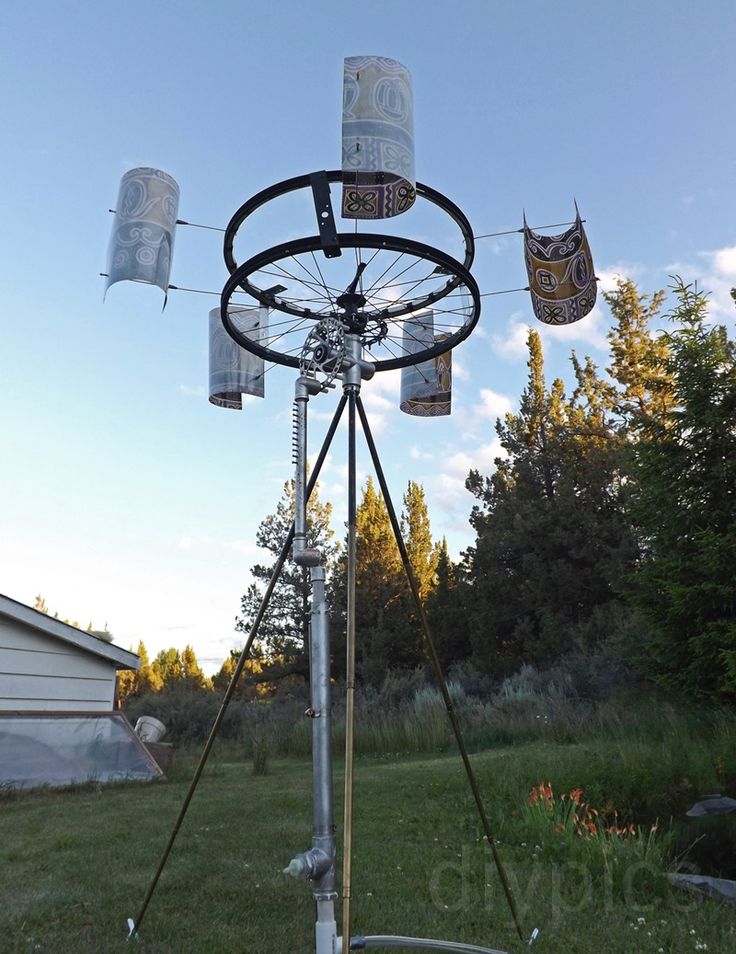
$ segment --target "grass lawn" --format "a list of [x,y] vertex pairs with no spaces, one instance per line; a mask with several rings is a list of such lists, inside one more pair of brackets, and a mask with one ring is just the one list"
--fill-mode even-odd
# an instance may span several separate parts
[[[311,827],[311,769],[307,760],[274,760],[266,777],[254,777],[249,763],[218,760],[206,771],[143,924],[139,951],[305,953],[312,952],[313,906],[309,887],[281,874],[293,853],[309,847]],[[91,952],[130,951],[124,923],[137,912],[184,795],[192,766],[181,762],[165,783],[8,796],[0,804],[0,951]],[[587,783],[584,766],[605,764],[608,756],[600,747],[535,743],[480,753],[473,757],[527,934],[536,926],[542,932],[534,948],[540,954],[624,954],[707,951],[728,954],[736,949],[736,909],[676,892],[633,855],[609,879],[606,864],[590,864],[565,846],[564,835],[533,830],[525,808],[531,786],[551,777],[561,786]],[[483,843],[458,757],[446,755],[430,758],[358,759],[356,773],[353,932],[439,937],[513,951],[521,951],[487,846]],[[336,776],[338,801],[343,778]]]

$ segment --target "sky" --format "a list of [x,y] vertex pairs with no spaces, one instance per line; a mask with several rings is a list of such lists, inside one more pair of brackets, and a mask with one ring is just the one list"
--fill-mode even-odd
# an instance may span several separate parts
[[[151,165],[172,174],[181,187],[180,218],[222,228],[247,197],[284,178],[340,166],[342,58],[363,53],[394,57],[413,77],[417,177],[461,206],[477,235],[520,227],[524,209],[531,226],[569,221],[578,200],[603,291],[624,274],[648,292],[666,287],[675,273],[711,292],[711,315],[733,329],[734,310],[728,292],[736,282],[736,126],[734,118],[736,7],[730,0],[632,2],[520,2],[421,0],[230,2],[5,2],[0,13],[0,327],[0,592],[32,606],[37,593],[62,617],[109,630],[124,649],[144,641],[149,653],[190,644],[209,673],[240,643],[233,624],[254,563],[264,558],[254,543],[258,523],[274,510],[291,468],[292,371],[277,368],[266,380],[266,399],[249,401],[242,412],[212,407],[207,401],[208,315],[227,276],[220,232],[179,228],[170,281],[214,294],[171,292],[164,312],[159,289],[124,283],[111,288],[103,305],[106,252],[120,177],[131,167]],[[570,379],[571,348],[606,367],[609,312],[602,299],[586,320],[559,330],[535,324],[528,293],[486,296],[477,329],[454,353],[453,415],[440,420],[413,419],[398,412],[399,371],[379,374],[361,390],[396,506],[411,479],[424,485],[434,538],[445,536],[455,557],[473,542],[465,477],[473,466],[488,475],[498,452],[494,420],[515,407],[526,380],[526,335],[533,322],[543,337],[548,375]],[[473,272],[483,294],[526,285],[521,237],[513,235],[479,240]],[[336,533],[344,534],[346,457],[343,427],[323,471],[319,496],[334,503]],[[310,401],[310,455],[316,453],[338,396],[336,392]],[[359,437],[361,484],[371,470]]]

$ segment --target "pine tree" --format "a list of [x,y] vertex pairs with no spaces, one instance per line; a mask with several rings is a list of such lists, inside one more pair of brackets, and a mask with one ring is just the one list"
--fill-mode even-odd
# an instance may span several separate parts
[[604,294],[615,323],[608,335],[612,359],[608,372],[616,384],[612,388],[611,401],[620,418],[621,426],[625,429],[635,426],[640,414],[661,417],[671,409],[673,400],[671,375],[666,367],[668,344],[666,337],[653,332],[652,325],[660,313],[665,297],[665,291],[657,291],[651,297],[640,292],[631,280],[618,279],[616,290]]
[[[236,691],[240,697],[250,700],[254,699],[259,695],[267,694],[271,687],[266,683],[262,682],[260,677],[264,669],[262,645],[255,641],[248,659],[245,662],[243,669]],[[215,691],[221,694],[226,691],[230,683],[240,657],[240,651],[233,649],[223,663],[219,671],[212,677],[212,684]]]
[[403,506],[401,522],[401,529],[410,562],[419,588],[420,597],[424,602],[436,584],[436,575],[439,556],[439,549],[433,544],[424,490],[420,484],[410,480],[403,498]]
[[655,636],[642,653],[648,673],[663,686],[691,695],[736,697],[736,434],[736,346],[724,327],[708,324],[706,297],[677,279],[675,287],[677,303],[669,317],[676,327],[666,334],[666,349],[660,358],[660,373],[674,384],[674,399],[664,415],[646,409],[638,418],[640,438],[636,448],[637,495],[635,512],[644,538],[644,555],[637,579],[636,602],[649,621]]
[[161,650],[157,655],[152,665],[152,670],[158,673],[164,685],[184,678],[184,670],[181,653],[178,649],[172,647],[166,650]]
[[147,692],[159,692],[163,687],[163,680],[158,669],[151,666],[146,648],[143,641],[139,641],[137,652],[140,662],[139,670],[132,670],[120,671],[118,675],[117,694],[118,704],[123,704],[130,696],[139,696]]
[[372,478],[369,477],[356,511],[356,628],[358,669],[362,679],[377,684],[395,661],[396,655],[401,655],[400,642],[403,621],[402,602],[405,587],[400,557],[383,497],[376,491]]
[[436,584],[426,600],[426,609],[429,625],[441,665],[445,671],[452,665],[470,657],[472,649],[470,640],[469,625],[465,609],[465,594],[463,584],[459,577],[459,573],[450,556],[446,539],[444,537],[437,551]]
[[192,647],[188,643],[181,654],[182,671],[184,680],[193,687],[202,688],[211,688],[212,683],[205,675],[198,663],[196,655]]
[[[380,684],[390,668],[414,668],[425,661],[422,633],[416,614],[416,610],[384,500],[369,477],[356,510],[356,653],[358,674],[367,683]],[[421,485],[410,481],[403,499],[404,504],[400,523],[410,561],[414,570],[421,596],[425,600],[436,583],[438,548],[433,545],[424,491]],[[332,596],[335,669],[344,673],[346,582],[346,547],[340,557]]]
[[146,691],[158,692],[163,688],[163,680],[158,670],[150,663],[147,651],[143,641],[139,641],[137,653],[140,659],[140,667],[137,674],[136,694],[141,694]]
[[556,379],[548,390],[545,380],[542,344],[537,332],[529,332],[529,375],[518,412],[497,423],[497,431],[506,456],[495,461],[496,469],[489,479],[471,471],[466,485],[482,504],[474,506],[470,521],[477,533],[476,544],[465,553],[464,571],[468,580],[467,599],[474,659],[479,668],[495,673],[508,672],[527,662],[545,666],[584,639],[594,638],[591,627],[594,616],[601,620],[601,608],[618,606],[628,571],[637,554],[624,499],[626,483],[621,472],[621,444],[610,409],[610,389],[589,359],[582,363],[572,355],[576,384],[572,397],[567,399],[562,382]]
[[127,698],[135,693],[138,674],[136,670],[118,670],[116,678],[116,708],[121,707]]
[[[258,634],[273,677],[293,673],[306,676],[308,672],[307,644],[310,612],[310,584],[308,571],[288,559],[283,567]],[[271,578],[276,558],[280,552],[294,519],[295,511],[295,486],[293,480],[286,482],[275,512],[264,519],[258,528],[256,542],[274,558],[272,562],[254,565],[251,570],[254,580],[241,600],[242,615],[236,619],[236,630],[248,633],[261,603],[262,595]],[[330,524],[331,503],[321,504],[316,487],[307,505],[307,545],[320,550],[329,576],[334,565],[336,549]]]

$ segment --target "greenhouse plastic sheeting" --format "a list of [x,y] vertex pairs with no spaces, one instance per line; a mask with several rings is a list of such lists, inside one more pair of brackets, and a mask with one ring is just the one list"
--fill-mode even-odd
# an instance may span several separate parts
[[113,782],[127,780],[150,780],[162,774],[156,763],[135,735],[130,725],[121,713],[104,714],[0,714],[0,784],[20,788],[31,788],[43,785],[60,786],[88,782]]

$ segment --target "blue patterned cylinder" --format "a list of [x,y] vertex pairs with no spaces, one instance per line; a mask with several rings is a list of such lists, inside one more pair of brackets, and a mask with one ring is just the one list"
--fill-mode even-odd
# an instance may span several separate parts
[[[242,394],[263,398],[265,393],[264,376],[264,360],[239,346],[230,336],[223,326],[220,309],[216,308],[209,312],[209,402],[216,406],[242,410]],[[268,311],[264,308],[242,308],[230,305],[228,313],[237,330],[253,340],[258,341],[268,332]]]
[[179,199],[179,186],[172,177],[163,171],[147,167],[131,169],[122,177],[109,249],[106,290],[117,282],[128,280],[156,285],[166,293],[169,283]]
[[342,141],[342,160],[343,182],[342,213],[344,218],[367,219],[381,219],[398,215],[410,209],[416,199],[415,186],[413,96],[411,75],[403,65],[392,59],[375,56],[356,56],[346,58],[344,62]]
[[[401,369],[400,410],[412,416],[429,417],[446,416],[451,413],[451,384],[452,352],[449,350],[443,354],[419,363]],[[431,310],[416,315],[404,322],[404,337],[403,342],[405,351],[416,353],[431,347],[446,339],[446,334],[434,336],[433,317]]]

